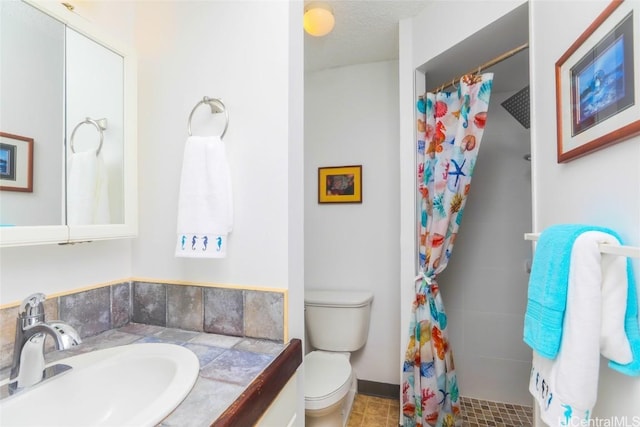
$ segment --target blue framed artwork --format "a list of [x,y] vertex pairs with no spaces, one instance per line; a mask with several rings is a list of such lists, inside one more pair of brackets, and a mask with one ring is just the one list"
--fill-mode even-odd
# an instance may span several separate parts
[[0,190],[6,191],[33,192],[33,139],[7,133],[0,132]]
[[15,180],[15,168],[16,146],[9,144],[0,143],[0,177],[5,180]]
[[640,39],[637,34],[639,25],[637,2],[620,0],[614,0],[607,7],[556,63],[556,104],[558,164],[569,161],[640,133],[640,84],[637,76],[640,72]]

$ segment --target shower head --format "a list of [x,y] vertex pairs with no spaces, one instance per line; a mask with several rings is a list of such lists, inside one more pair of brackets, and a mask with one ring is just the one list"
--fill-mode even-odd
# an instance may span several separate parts
[[530,129],[530,114],[529,91],[529,86],[527,86],[500,104],[526,129]]

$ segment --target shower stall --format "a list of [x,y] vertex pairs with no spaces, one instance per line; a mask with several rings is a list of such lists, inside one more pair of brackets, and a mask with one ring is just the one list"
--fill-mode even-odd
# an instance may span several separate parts
[[[532,399],[528,391],[528,383],[531,366],[531,350],[522,342],[522,329],[527,297],[528,274],[532,256],[530,243],[522,237],[532,226],[531,173],[531,138],[529,128],[529,50],[525,49],[481,72],[495,73],[486,126],[464,215],[449,264],[439,276],[438,281],[446,309],[450,343],[453,350],[460,395],[464,398],[507,403],[531,407]],[[490,24],[416,68],[414,81],[415,95],[464,73],[515,47],[528,44],[528,3],[523,3],[495,20]],[[401,323],[410,314],[410,301],[402,289]],[[401,334],[406,334],[405,323],[401,324]]]

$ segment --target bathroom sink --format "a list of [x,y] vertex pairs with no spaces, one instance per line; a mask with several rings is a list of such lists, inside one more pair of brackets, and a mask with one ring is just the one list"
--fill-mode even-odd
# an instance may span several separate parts
[[178,345],[159,343],[133,344],[95,351],[63,359],[53,363],[69,365],[72,369],[0,401],[0,426],[83,426],[154,426],[175,409],[189,393],[198,377],[199,361],[193,352]]

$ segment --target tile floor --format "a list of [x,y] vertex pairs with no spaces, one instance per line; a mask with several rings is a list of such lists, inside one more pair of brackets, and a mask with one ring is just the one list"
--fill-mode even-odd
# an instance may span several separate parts
[[380,397],[357,394],[353,404],[351,413],[346,427],[398,427],[399,423],[399,401],[395,399],[384,398]]
[[[463,421],[463,427],[532,427],[532,408],[518,405],[487,401],[461,397]],[[399,400],[358,394],[355,399],[347,427],[398,427]]]

